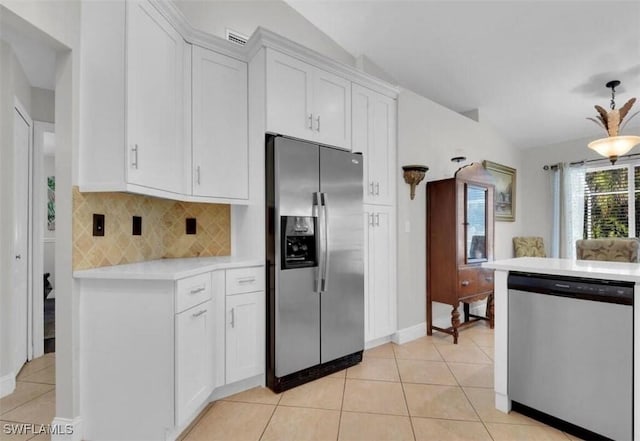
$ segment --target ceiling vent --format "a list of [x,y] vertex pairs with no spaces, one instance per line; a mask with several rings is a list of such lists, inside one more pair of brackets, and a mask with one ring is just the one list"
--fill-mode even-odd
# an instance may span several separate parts
[[243,46],[247,43],[248,39],[248,37],[238,32],[228,29],[226,29],[226,39],[229,41],[237,44]]

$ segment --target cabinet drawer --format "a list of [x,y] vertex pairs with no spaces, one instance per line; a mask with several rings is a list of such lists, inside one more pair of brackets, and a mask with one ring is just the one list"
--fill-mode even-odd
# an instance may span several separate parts
[[208,300],[212,298],[211,277],[211,272],[179,280],[176,283],[176,313],[179,313],[198,304]]
[[263,267],[252,267],[250,268],[245,268],[231,269],[226,271],[226,295],[244,293],[264,290],[264,271]]
[[480,292],[479,288],[478,273],[478,268],[462,268],[458,270],[458,289],[459,297],[463,297],[474,294]]
[[490,269],[486,269],[482,268],[484,269],[479,269],[478,274],[478,283],[480,292],[490,291],[494,290],[494,271]]

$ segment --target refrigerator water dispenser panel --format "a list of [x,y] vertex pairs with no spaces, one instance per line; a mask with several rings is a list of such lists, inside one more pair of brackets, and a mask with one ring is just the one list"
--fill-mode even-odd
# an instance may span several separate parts
[[284,251],[282,255],[282,269],[290,269],[312,267],[317,266],[316,249],[315,225],[316,217],[288,216],[282,216],[281,220],[282,242],[282,250]]

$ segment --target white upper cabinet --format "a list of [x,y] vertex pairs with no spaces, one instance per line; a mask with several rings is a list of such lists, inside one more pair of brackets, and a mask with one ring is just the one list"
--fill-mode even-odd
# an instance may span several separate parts
[[352,88],[352,101],[353,105],[352,118],[353,125],[352,129],[353,151],[362,153],[364,157],[364,203],[384,205],[393,205],[395,200],[396,137],[396,100],[353,83]]
[[193,195],[197,196],[236,200],[247,200],[249,196],[249,175],[247,85],[247,64],[227,56],[194,45],[193,56],[192,85],[193,89],[192,102],[193,109],[192,120],[193,164],[192,183]]
[[168,23],[156,9],[147,2],[127,2],[126,39],[127,117],[127,144],[128,152],[127,179],[128,183],[176,193],[185,193],[185,175],[184,170],[185,158],[185,71],[185,42],[178,32]]
[[281,134],[347,149],[351,149],[351,84],[348,80],[310,65],[297,59],[273,50],[267,50],[267,128],[269,132]]

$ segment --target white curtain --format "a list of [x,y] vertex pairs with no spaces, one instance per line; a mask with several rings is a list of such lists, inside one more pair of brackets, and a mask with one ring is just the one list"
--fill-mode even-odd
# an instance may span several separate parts
[[560,163],[552,175],[553,204],[551,257],[557,257],[575,259],[575,241],[583,238],[585,170],[583,166],[571,166],[566,163]]

